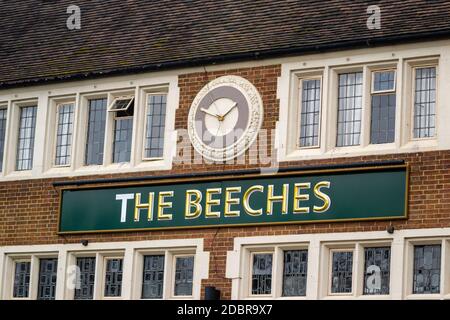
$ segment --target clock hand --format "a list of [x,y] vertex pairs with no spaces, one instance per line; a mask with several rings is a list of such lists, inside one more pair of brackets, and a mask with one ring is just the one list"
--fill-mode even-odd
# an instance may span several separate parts
[[222,115],[222,119],[223,118],[227,115],[237,106],[237,102],[235,102],[229,109],[227,112]]
[[221,117],[218,115],[213,113],[206,109],[202,108],[200,110],[205,113],[210,115],[219,119]]

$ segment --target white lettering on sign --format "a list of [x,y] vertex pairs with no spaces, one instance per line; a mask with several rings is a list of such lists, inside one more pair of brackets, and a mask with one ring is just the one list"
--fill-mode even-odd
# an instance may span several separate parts
[[118,200],[122,201],[121,206],[121,218],[120,222],[123,223],[127,222],[126,221],[127,208],[127,204],[128,200],[133,200],[134,198],[134,194],[117,194],[116,196],[116,200]]

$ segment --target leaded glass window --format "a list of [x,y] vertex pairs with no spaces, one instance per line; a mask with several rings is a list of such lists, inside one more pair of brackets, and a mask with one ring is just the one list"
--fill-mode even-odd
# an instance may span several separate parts
[[4,154],[5,141],[6,129],[7,113],[7,109],[0,109],[0,172],[2,171]]
[[305,296],[306,294],[307,274],[308,250],[291,250],[289,251],[284,251],[284,257],[283,280],[283,296]]
[[332,264],[331,287],[331,293],[352,293],[352,282],[353,270],[352,272],[353,264],[353,251],[347,251],[345,252],[341,251],[336,251],[332,253]]
[[427,67],[423,68],[415,68],[415,87],[414,110],[414,138],[426,138],[435,136],[435,129],[436,125],[435,121],[436,111],[436,67]]
[[96,259],[95,257],[80,257],[76,259],[77,268],[78,266],[77,283],[78,287],[75,289],[74,298],[76,300],[92,300],[94,296],[95,271]]
[[390,253],[391,251],[389,247],[376,247],[374,248],[365,248],[364,251],[365,260],[364,279],[364,286],[363,293],[366,295],[388,295],[390,291]]
[[142,288],[142,299],[153,299],[162,298],[163,294],[164,274],[164,255],[150,255],[148,256],[144,256],[143,281]]
[[413,283],[413,294],[427,294],[440,293],[440,284],[441,262],[441,245],[422,245],[420,246],[414,246],[414,260]]
[[252,274],[251,291],[252,295],[264,295],[271,294],[272,284],[272,263],[273,255],[269,253],[264,254],[263,253],[259,254],[253,254]]
[[395,142],[395,126],[396,104],[395,81],[395,71],[383,71],[373,73],[373,86],[371,104],[371,144],[378,144]]
[[194,268],[194,256],[189,256],[187,257],[177,257],[175,264],[175,285],[174,296],[188,296],[192,295],[193,276]]
[[54,300],[55,298],[56,287],[57,273],[57,262],[58,262],[57,258],[52,258],[48,259],[40,259],[39,278],[38,289],[38,293],[37,300]]
[[74,103],[66,103],[58,106],[58,120],[57,127],[56,148],[55,165],[59,166],[70,165],[71,159],[73,126],[74,116]]
[[14,283],[13,288],[13,298],[26,298],[29,296],[30,274],[31,263],[28,261],[24,262],[16,262],[15,265]]
[[145,150],[145,157],[148,158],[163,157],[164,141],[165,122],[166,112],[166,98],[167,100],[165,93],[160,95],[149,95],[148,102],[146,122]]
[[37,106],[30,106],[26,107],[20,107],[20,118],[18,139],[16,161],[16,171],[32,170],[34,147],[34,143],[36,122]]
[[355,72],[353,73],[339,74],[338,97],[338,106],[337,147],[346,146],[360,145],[361,122],[362,116],[362,98],[363,72]]
[[115,119],[114,141],[113,152],[113,163],[129,162],[131,155],[131,148],[133,125],[133,117],[128,117],[126,118],[119,118]]
[[105,283],[104,294],[105,297],[120,297],[121,295],[122,286],[123,266],[123,259],[119,258],[113,259],[107,259],[106,262]]
[[86,143],[85,162],[86,165],[101,165],[103,162],[104,145],[105,135],[105,131],[107,108],[107,98],[101,98],[99,99],[93,99],[89,100],[89,111],[87,139]]
[[301,99],[300,133],[300,147],[305,147],[318,146],[319,142],[320,109],[321,97],[320,98],[321,86],[321,81],[318,79],[314,79],[308,80],[302,80]]

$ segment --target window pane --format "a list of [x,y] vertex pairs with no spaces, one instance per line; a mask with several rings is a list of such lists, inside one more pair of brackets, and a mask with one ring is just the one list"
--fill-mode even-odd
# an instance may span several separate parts
[[307,271],[308,250],[296,250],[294,251],[284,251],[284,262],[283,285],[283,296],[306,296]]
[[56,144],[56,152],[55,165],[69,165],[71,161],[71,152],[72,140],[73,128],[74,106],[73,102],[66,104],[59,105],[58,112],[57,135]]
[[76,259],[77,266],[79,271],[77,279],[77,285],[80,285],[75,290],[74,300],[92,300],[94,295],[95,272],[96,258],[94,257],[82,257]]
[[440,288],[441,246],[439,245],[426,245],[422,246],[414,246],[414,261],[413,284],[413,294],[431,294],[440,292]]
[[390,286],[390,247],[381,247],[379,248],[365,248],[364,253],[365,256],[364,291],[363,291],[365,295],[385,295],[389,294]]
[[352,274],[353,256],[353,252],[349,251],[350,252],[333,252],[332,257],[332,272],[331,293],[352,293]]
[[120,119],[120,118],[115,120],[114,142],[113,151],[113,163],[130,162],[131,150],[132,135],[133,127],[133,118],[126,118]]
[[55,298],[56,285],[57,273],[57,262],[58,262],[56,258],[49,259],[40,259],[39,281],[38,286],[38,295],[37,300],[54,300]]
[[29,262],[15,262],[15,273],[14,278],[13,297],[16,298],[25,298],[29,296],[30,273],[30,269],[31,263]]
[[16,163],[16,171],[30,170],[32,169],[33,159],[34,145],[34,141],[36,121],[37,106],[31,106],[29,107],[20,107],[20,116],[19,131],[17,148]]
[[106,263],[105,284],[104,297],[121,297],[122,281],[123,263],[123,259],[106,259]]
[[107,108],[107,101],[106,97],[101,99],[95,99],[89,100],[89,113],[88,128],[86,148],[86,152],[85,165],[101,165],[103,162],[103,153],[104,145],[105,131]]
[[194,259],[193,255],[188,257],[176,257],[175,284],[175,296],[188,296],[192,295],[193,274],[194,268]]
[[376,144],[389,143],[394,142],[395,138],[395,124],[396,94],[381,94],[379,95],[373,95],[372,98],[371,140],[371,144]]
[[252,280],[252,295],[271,294],[272,280],[272,254],[254,254],[253,257]]
[[415,92],[414,115],[414,138],[420,138],[433,137],[435,134],[435,119],[436,97],[436,67],[429,67],[427,68],[417,68],[415,74]]
[[318,146],[319,139],[318,141],[320,114],[320,87],[321,83],[320,80],[302,80],[301,104],[300,139],[300,147]]
[[162,298],[163,294],[164,272],[164,255],[154,255],[152,256],[144,256],[143,280],[142,289],[142,299],[153,299]]
[[362,72],[355,72],[357,73],[340,74],[339,77],[338,100],[338,121],[337,146],[346,146],[359,145],[360,143],[361,122],[362,100]]
[[150,95],[148,101],[147,121],[146,128],[145,158],[159,157],[163,157],[164,133],[165,125],[166,103],[166,95]]
[[7,113],[7,109],[0,109],[0,172],[2,171],[4,154],[5,139],[6,129]]
[[393,90],[395,86],[395,71],[384,71],[382,72],[374,72],[374,76],[373,81],[374,81],[373,86],[374,91],[380,91]]

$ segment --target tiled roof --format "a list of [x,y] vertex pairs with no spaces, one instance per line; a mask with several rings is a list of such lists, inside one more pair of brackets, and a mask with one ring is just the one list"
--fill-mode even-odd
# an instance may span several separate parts
[[[311,0],[153,0],[0,0],[0,86],[7,87],[51,81],[108,75],[191,65],[199,65],[235,59],[249,59],[317,50],[336,49],[349,45],[380,44],[388,39],[391,43],[434,36],[450,37],[450,1],[428,0],[373,1]],[[68,30],[65,23],[68,17],[67,6],[77,4],[81,10],[81,30]],[[378,5],[381,9],[381,30],[369,30],[365,24],[369,15],[366,11],[369,5]]]

